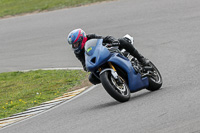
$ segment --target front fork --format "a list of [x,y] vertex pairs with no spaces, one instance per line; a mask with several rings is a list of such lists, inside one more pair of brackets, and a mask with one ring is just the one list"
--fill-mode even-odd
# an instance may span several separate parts
[[109,66],[116,72],[116,70],[114,66],[113,66],[111,62],[108,62]]
[[120,77],[119,77],[115,68],[112,64],[113,63],[109,62],[108,63],[110,67],[111,68],[107,68],[103,70],[100,68],[98,69],[100,73],[100,75],[104,72],[109,70],[109,72],[110,70],[112,75],[116,81],[118,85],[123,84],[123,82]]

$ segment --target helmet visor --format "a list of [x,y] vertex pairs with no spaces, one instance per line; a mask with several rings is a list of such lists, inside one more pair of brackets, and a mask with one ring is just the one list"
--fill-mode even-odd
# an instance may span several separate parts
[[75,49],[79,47],[80,46],[80,42],[76,42],[72,44],[72,48]]

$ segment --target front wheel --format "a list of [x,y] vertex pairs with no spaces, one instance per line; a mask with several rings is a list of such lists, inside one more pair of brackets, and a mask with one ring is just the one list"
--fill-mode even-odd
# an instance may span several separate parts
[[112,75],[110,71],[106,71],[104,72],[100,75],[100,79],[102,84],[105,89],[109,94],[112,97],[116,100],[120,102],[125,102],[129,100],[130,98],[130,91],[124,79],[120,76],[119,77],[122,82],[123,83],[119,83],[118,84],[117,79],[115,79]]
[[155,91],[160,89],[162,85],[163,81],[162,82],[162,77],[159,71],[156,67],[152,62],[150,62],[150,66],[153,68],[153,72],[152,70],[151,73],[148,77],[149,81],[149,85],[146,89],[150,91]]

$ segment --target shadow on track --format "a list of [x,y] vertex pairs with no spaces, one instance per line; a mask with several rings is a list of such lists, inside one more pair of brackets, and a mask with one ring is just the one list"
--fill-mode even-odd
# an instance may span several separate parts
[[145,90],[141,92],[133,93],[129,101],[124,103],[121,103],[113,99],[113,101],[105,103],[99,104],[89,109],[91,110],[96,110],[108,108],[124,104],[125,106],[125,104],[129,104],[131,102],[139,100],[150,95],[152,95],[162,90],[163,88],[160,89],[160,90],[152,92],[148,91]]

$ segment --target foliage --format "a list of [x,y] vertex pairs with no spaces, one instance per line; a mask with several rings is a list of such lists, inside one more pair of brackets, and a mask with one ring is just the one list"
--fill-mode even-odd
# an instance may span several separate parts
[[71,7],[83,5],[100,1],[106,1],[104,0],[0,0],[0,17],[4,17],[4,16],[20,14],[24,13],[28,13],[36,11],[52,10],[57,9],[68,7]]
[[79,70],[45,70],[36,70],[38,71],[22,72],[16,72],[0,73],[0,118],[4,118],[16,113],[24,111],[29,108],[35,106],[36,106],[46,101],[54,99],[56,97],[60,96],[64,93],[66,93],[69,89],[82,83],[86,78],[88,74],[86,72]]

